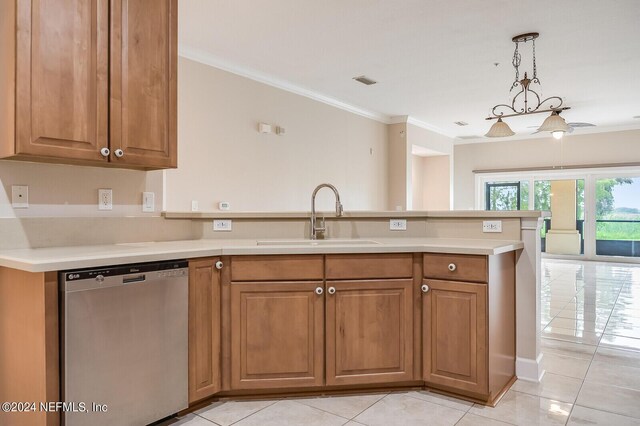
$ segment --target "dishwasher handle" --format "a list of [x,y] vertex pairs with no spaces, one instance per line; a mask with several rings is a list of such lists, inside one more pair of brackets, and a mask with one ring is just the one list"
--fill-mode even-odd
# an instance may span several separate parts
[[124,276],[123,278],[123,284],[128,284],[147,281],[146,280],[146,274],[139,274],[137,275]]

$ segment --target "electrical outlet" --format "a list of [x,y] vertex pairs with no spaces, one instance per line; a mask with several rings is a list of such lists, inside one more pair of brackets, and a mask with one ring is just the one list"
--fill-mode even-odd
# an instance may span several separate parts
[[405,219],[390,219],[390,227],[389,229],[393,231],[406,231],[407,229],[407,220]]
[[24,185],[12,185],[12,208],[28,208],[29,206],[28,190],[28,186]]
[[199,209],[198,201],[194,200],[192,200],[191,205],[191,211],[194,212],[198,211]]
[[220,210],[230,210],[230,203],[228,202],[219,202],[219,204],[218,206]]
[[112,210],[113,206],[112,189],[98,189],[98,210]]
[[232,231],[232,220],[228,219],[229,220],[214,220],[213,223],[213,230],[216,231]]
[[501,220],[497,220],[495,221],[483,221],[483,233],[501,233],[502,231],[502,222]]
[[143,192],[142,211],[145,212],[154,212],[155,210],[155,193],[153,192]]

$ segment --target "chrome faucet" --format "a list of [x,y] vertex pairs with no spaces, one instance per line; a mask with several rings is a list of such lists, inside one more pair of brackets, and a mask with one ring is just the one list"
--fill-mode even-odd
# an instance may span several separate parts
[[311,213],[311,240],[317,240],[317,234],[326,232],[325,218],[322,216],[322,224],[319,228],[317,225],[317,219],[315,205],[316,193],[317,195],[318,191],[324,187],[330,188],[334,192],[336,199],[336,217],[341,217],[343,214],[343,207],[340,200],[340,196],[336,187],[330,184],[324,183],[317,186],[314,190],[312,194]]

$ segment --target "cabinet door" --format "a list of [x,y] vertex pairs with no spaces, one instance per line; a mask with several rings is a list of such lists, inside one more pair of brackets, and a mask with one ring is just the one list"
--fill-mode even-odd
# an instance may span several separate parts
[[111,60],[110,125],[111,159],[115,164],[147,167],[176,167],[177,163],[177,15],[177,0],[111,0]]
[[413,380],[413,316],[412,279],[403,280],[351,281],[328,281],[326,309],[327,315],[327,331],[326,335],[327,347],[327,385],[339,385],[399,382]]
[[324,287],[322,281],[314,282],[283,282],[231,283],[231,389],[258,389],[319,386],[323,384],[324,364],[324,295],[317,295],[315,289]]
[[220,389],[221,383],[220,364],[221,298],[220,273],[215,264],[219,258],[189,261],[189,402],[191,403],[217,393]]
[[100,149],[108,147],[108,0],[17,0],[17,20],[18,32],[16,50],[16,154],[43,157],[58,157],[67,159],[108,161],[107,157],[101,156]]
[[429,384],[440,385],[455,389],[483,395],[488,394],[487,347],[487,285],[446,281],[428,280],[424,283],[430,288],[423,296],[423,358],[424,378]]

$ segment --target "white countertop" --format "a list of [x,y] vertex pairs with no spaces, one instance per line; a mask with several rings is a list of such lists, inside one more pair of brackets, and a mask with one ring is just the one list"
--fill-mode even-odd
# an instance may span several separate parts
[[[371,253],[427,252],[466,254],[493,255],[524,248],[522,241],[479,239],[409,238],[370,238],[363,241],[375,241],[375,244],[359,244],[358,240],[348,241],[336,239],[333,244],[327,239],[319,245],[309,245],[308,240],[300,239],[286,239],[291,244],[259,245],[257,239],[212,239],[114,244],[110,245],[80,246],[6,250],[0,251],[0,266],[32,272],[41,272],[165,260],[227,255],[303,254]],[[278,240],[266,239],[261,241],[269,242]]]

